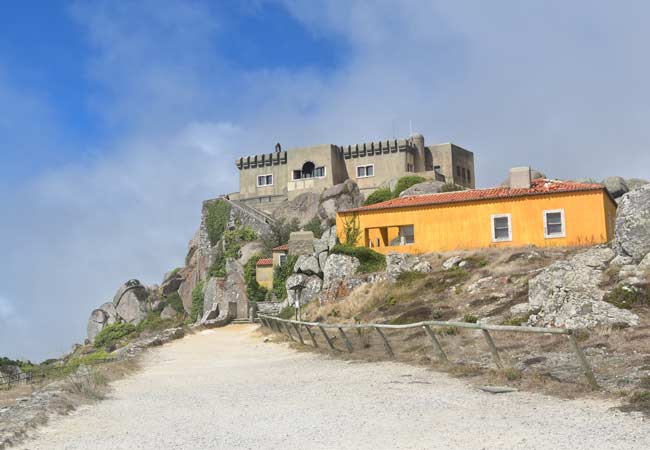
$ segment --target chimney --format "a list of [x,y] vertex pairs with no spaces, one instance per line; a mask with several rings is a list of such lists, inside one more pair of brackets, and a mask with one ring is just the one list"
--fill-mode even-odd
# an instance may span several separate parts
[[509,187],[512,189],[527,189],[531,187],[531,171],[530,167],[516,167],[510,169],[509,174]]
[[281,151],[281,145],[278,141],[278,143],[276,143],[275,147],[275,151],[276,153],[280,153]]

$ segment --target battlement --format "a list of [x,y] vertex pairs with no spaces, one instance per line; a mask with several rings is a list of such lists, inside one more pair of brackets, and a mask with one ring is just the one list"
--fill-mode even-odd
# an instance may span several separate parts
[[287,151],[282,151],[280,152],[275,152],[243,157],[240,158],[235,161],[238,170],[270,166],[275,166],[283,164],[287,164]]
[[339,146],[338,149],[342,154],[345,159],[357,158],[361,157],[385,154],[401,152],[406,152],[412,147],[409,141],[405,139],[401,139],[399,140],[392,140],[380,141],[344,146]]

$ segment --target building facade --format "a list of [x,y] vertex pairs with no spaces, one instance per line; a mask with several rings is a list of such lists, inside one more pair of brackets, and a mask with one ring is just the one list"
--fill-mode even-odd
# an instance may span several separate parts
[[[528,186],[504,187],[424,195],[400,198],[337,213],[337,228],[340,240],[344,238],[346,224],[357,224],[361,233],[356,245],[370,247],[384,254],[394,252],[415,254],[496,247],[549,246],[585,246],[609,242],[613,237],[616,209],[616,203],[603,186],[541,179],[528,180]],[[518,182],[522,181],[520,172]]]
[[236,163],[240,176],[240,191],[229,197],[270,214],[280,204],[305,192],[321,192],[327,188],[351,178],[357,183],[362,193],[366,196],[392,180],[407,175],[419,175],[429,179],[453,183],[469,188],[475,188],[474,154],[452,143],[425,146],[424,136],[415,134],[407,139],[381,141],[345,146],[326,144],[283,151],[278,144],[274,152],[239,158]]

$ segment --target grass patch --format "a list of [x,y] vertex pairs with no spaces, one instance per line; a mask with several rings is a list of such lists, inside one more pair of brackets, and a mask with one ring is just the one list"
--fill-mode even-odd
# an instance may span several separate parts
[[526,315],[524,316],[517,316],[506,320],[501,323],[501,325],[512,326],[520,326],[527,323],[530,315]]
[[396,277],[396,282],[402,284],[408,284],[426,277],[427,275],[424,273],[416,271],[406,271],[401,273]]
[[150,312],[145,319],[140,322],[136,327],[137,332],[142,332],[147,331],[154,332],[159,331],[178,326],[179,322],[178,319],[161,319],[159,313],[154,312]]
[[273,280],[273,292],[277,300],[281,301],[287,298],[286,282],[287,278],[293,274],[294,267],[298,257],[294,255],[290,256],[287,256],[285,263],[280,266],[276,266],[274,269]]
[[184,314],[185,312],[180,295],[178,292],[174,292],[166,297],[166,303],[173,308],[176,312],[180,314]]
[[360,260],[360,265],[357,271],[359,273],[368,273],[380,271],[386,269],[386,257],[382,254],[378,253],[371,249],[366,247],[357,247],[350,245],[342,244],[338,244],[332,248],[332,253],[342,254],[355,257]]
[[192,292],[192,302],[191,307],[190,318],[193,323],[197,321],[203,315],[204,289],[204,281],[199,281],[199,282]]
[[612,291],[605,295],[604,300],[605,301],[619,308],[626,309],[630,309],[636,306],[646,306],[650,305],[650,287],[638,288],[624,286],[620,286],[613,289]]
[[465,314],[463,317],[463,322],[470,323],[477,323],[479,319],[476,315],[470,314]]
[[94,346],[97,348],[104,348],[111,347],[119,341],[127,337],[136,332],[136,326],[129,323],[114,323],[116,324],[109,325],[103,328],[96,336],[94,342]]

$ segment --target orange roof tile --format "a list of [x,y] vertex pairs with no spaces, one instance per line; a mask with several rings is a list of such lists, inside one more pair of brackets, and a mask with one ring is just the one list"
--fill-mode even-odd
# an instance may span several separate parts
[[518,188],[500,187],[420,195],[398,198],[379,203],[346,210],[341,212],[358,212],[397,208],[413,207],[493,199],[511,198],[527,196],[552,194],[556,193],[601,190],[605,189],[602,185],[543,179],[539,178],[532,181],[530,188]]
[[271,258],[262,258],[264,259],[259,259],[256,264],[256,266],[269,266],[273,265],[273,259]]
[[272,249],[272,251],[288,251],[289,249],[289,248],[288,244],[285,244],[281,245]]

